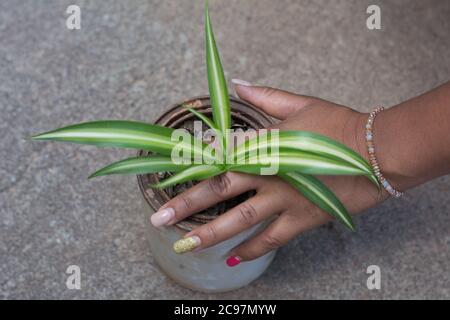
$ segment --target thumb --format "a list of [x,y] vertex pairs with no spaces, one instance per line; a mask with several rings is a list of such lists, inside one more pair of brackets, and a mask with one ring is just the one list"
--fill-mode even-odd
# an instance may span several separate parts
[[312,97],[302,96],[298,95],[281,90],[268,87],[255,86],[245,81],[237,79],[233,79],[232,82],[235,86],[237,95],[242,99],[259,108],[271,116],[282,120],[286,119],[289,115],[302,108],[311,102]]

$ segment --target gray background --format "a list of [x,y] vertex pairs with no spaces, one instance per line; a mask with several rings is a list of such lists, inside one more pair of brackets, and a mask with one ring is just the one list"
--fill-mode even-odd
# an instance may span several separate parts
[[[118,177],[86,181],[89,173],[107,163],[129,155],[130,151],[105,150],[64,144],[32,143],[25,138],[30,134],[81,121],[109,118],[152,121],[174,102],[207,92],[203,46],[203,2],[186,0],[144,1],[43,1],[1,0],[0,8],[0,298],[147,298],[276,298],[450,298],[449,266],[450,178],[442,178],[409,192],[401,201],[389,201],[357,218],[358,233],[353,235],[337,225],[326,226],[302,235],[281,250],[269,270],[253,284],[234,292],[210,295],[190,291],[175,284],[158,270],[147,245],[139,195],[134,177]],[[360,1],[218,0],[211,3],[211,13],[227,76],[325,98],[366,111],[378,104],[391,105],[424,92],[450,79],[450,1]],[[82,30],[70,31],[65,28],[65,9],[71,3],[82,7]],[[70,291],[65,288],[65,269],[72,264],[80,265],[82,273],[82,290]],[[379,4],[382,9],[382,31],[369,31],[365,25],[368,4]],[[382,291],[367,291],[365,269],[372,264],[380,265],[382,272]]]

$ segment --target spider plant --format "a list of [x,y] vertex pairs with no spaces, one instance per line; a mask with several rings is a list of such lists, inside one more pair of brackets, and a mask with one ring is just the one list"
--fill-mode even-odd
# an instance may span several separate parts
[[[358,154],[344,145],[328,138],[311,132],[297,131],[285,131],[279,132],[276,139],[271,139],[272,135],[270,131],[256,136],[235,148],[230,148],[230,138],[229,131],[231,122],[230,101],[226,82],[219,54],[212,29],[207,0],[205,6],[205,35],[207,74],[212,112],[212,119],[187,106],[188,109],[215,132],[220,146],[219,150],[226,155],[226,159],[243,159],[244,161],[234,161],[214,162],[218,157],[204,152],[208,146],[191,135],[187,143],[172,140],[173,129],[151,124],[131,121],[99,121],[76,124],[34,136],[33,140],[46,140],[61,141],[107,147],[128,148],[151,151],[151,156],[129,158],[113,163],[92,174],[89,178],[115,174],[147,174],[161,172],[170,172],[174,175],[150,187],[157,188],[164,188],[189,181],[197,181],[210,178],[229,171],[244,172],[250,174],[261,174],[261,169],[271,162],[276,162],[278,167],[277,175],[293,186],[308,199],[323,210],[340,221],[350,230],[354,230],[354,224],[346,209],[337,197],[318,179],[313,175],[364,175],[376,185],[376,179],[368,163]],[[182,151],[191,159],[202,159],[201,163],[193,162],[175,163],[171,156],[175,147]],[[276,147],[277,152],[268,153],[264,152],[272,147]]]

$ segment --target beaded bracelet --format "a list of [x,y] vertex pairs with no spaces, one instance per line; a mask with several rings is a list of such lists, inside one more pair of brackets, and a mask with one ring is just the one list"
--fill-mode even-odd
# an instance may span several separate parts
[[403,194],[403,193],[394,189],[390,183],[386,180],[382,174],[377,160],[375,154],[375,148],[373,138],[373,125],[376,115],[385,109],[382,107],[378,107],[370,113],[366,126],[366,140],[369,156],[369,161],[374,171],[375,175],[377,179],[386,191],[392,196],[396,198],[400,198]]

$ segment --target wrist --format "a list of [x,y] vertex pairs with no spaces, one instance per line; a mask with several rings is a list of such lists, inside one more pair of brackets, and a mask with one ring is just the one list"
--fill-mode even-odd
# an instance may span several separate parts
[[[379,113],[372,124],[373,145],[378,166],[383,176],[391,185],[395,190],[404,191],[412,186],[416,184],[416,179],[409,168],[414,166],[409,159],[403,159],[403,149],[395,145],[404,143],[399,139],[397,129],[392,124],[392,118],[388,109]],[[366,139],[366,127],[369,117],[369,113],[359,113],[357,121],[356,138],[359,153],[370,163],[369,158],[368,143]]]
[[[426,158],[418,156],[417,148],[420,148],[421,143],[415,136],[411,134],[411,128],[417,127],[407,119],[404,113],[395,108],[390,108],[378,114],[373,124],[373,141],[375,149],[375,154],[380,170],[383,175],[396,190],[403,191],[425,182],[428,178],[427,175],[427,162]],[[366,155],[368,154],[366,141]]]
[[[372,131],[376,157],[381,172],[394,188],[400,191],[404,191],[440,176],[450,174],[450,148],[447,140],[449,129],[448,121],[450,114],[450,82],[427,93],[399,104],[378,114],[373,124]],[[368,118],[368,114],[358,113],[356,122],[355,137],[356,149],[367,161],[369,156],[365,139],[365,128]]]

